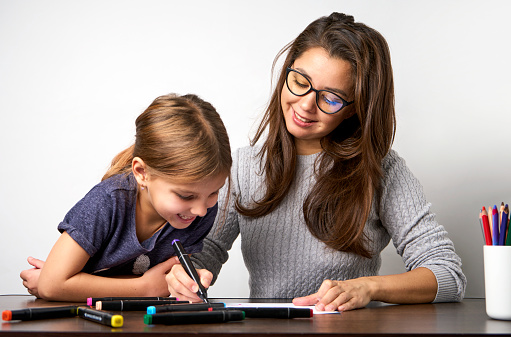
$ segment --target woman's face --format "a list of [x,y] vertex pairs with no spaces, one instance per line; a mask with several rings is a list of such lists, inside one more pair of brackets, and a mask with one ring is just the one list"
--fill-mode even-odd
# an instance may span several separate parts
[[[297,96],[290,92],[285,83],[281,94],[281,102],[285,121],[288,132],[294,137],[298,155],[303,155],[321,152],[320,139],[332,132],[343,120],[352,116],[354,112],[353,105],[347,106],[334,114],[327,114],[320,110],[316,103],[316,93],[311,90],[307,95]],[[317,47],[308,50],[295,60],[291,67],[307,77],[312,84],[313,88],[317,90],[328,90],[334,92],[347,101],[353,101],[353,85],[350,64],[345,60],[331,57],[323,48]]]

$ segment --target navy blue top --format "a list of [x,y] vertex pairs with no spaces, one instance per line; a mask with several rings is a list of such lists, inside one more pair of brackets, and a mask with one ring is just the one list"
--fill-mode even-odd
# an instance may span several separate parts
[[188,254],[202,251],[204,237],[209,233],[217,213],[217,204],[209,209],[204,217],[197,217],[190,226],[184,229],[173,228],[168,222],[158,231],[154,235],[143,242],[139,242],[136,233],[135,215],[136,211],[137,187],[136,180],[132,174],[127,175],[119,174],[103,181],[91,189],[66,215],[63,221],[59,224],[58,229],[61,233],[65,231],[91,256],[82,271],[104,276],[138,274],[142,274],[150,268],[176,255],[172,246],[173,239],[179,239]]

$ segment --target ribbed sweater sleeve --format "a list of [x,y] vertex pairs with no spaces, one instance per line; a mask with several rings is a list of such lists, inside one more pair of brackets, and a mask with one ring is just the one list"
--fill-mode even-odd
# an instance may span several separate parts
[[227,179],[226,183],[219,192],[218,203],[218,213],[213,226],[210,232],[203,242],[203,249],[202,253],[194,254],[190,257],[196,268],[206,269],[212,272],[213,276],[213,285],[216,280],[223,264],[228,260],[228,253],[239,234],[238,212],[236,211],[235,204],[236,199],[239,194],[239,188],[240,181],[238,175],[238,165],[242,164],[238,158],[238,150],[233,155],[233,165],[231,171],[231,177]]
[[397,252],[403,259],[407,271],[420,267],[428,268],[435,274],[438,286],[435,302],[454,301],[460,301],[463,297],[466,284],[466,279],[461,269],[461,261],[455,251],[452,241],[448,238],[448,234],[444,227],[437,223],[434,213],[430,210],[431,204],[426,201],[422,186],[409,170],[403,159],[398,156],[393,150],[384,160],[383,167],[385,174],[382,184],[382,191],[379,206],[379,215],[382,224],[390,234]]

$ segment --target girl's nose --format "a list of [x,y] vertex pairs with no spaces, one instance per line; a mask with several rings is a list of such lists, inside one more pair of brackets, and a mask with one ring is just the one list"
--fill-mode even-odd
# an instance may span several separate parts
[[197,216],[198,216],[202,217],[206,215],[207,211],[207,206],[204,202],[200,201],[196,203],[195,203],[191,209],[191,213]]

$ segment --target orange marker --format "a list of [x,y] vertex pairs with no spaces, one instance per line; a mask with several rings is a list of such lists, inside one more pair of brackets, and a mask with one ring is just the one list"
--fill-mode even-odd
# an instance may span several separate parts
[[68,317],[72,317],[77,316],[77,306],[61,306],[59,307],[48,307],[30,308],[14,310],[6,310],[2,312],[2,318],[4,321],[19,320],[29,320],[46,319]]

